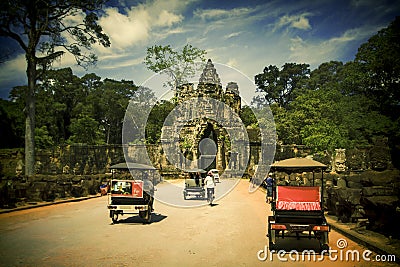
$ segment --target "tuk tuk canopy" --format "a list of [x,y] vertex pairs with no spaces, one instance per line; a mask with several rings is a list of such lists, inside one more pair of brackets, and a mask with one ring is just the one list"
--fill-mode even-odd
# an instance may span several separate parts
[[325,170],[328,166],[324,164],[314,160],[307,158],[301,158],[297,157],[295,158],[291,158],[279,161],[276,162],[271,165],[271,171],[274,171],[285,172],[289,174],[292,173],[309,172],[313,172],[317,170]]

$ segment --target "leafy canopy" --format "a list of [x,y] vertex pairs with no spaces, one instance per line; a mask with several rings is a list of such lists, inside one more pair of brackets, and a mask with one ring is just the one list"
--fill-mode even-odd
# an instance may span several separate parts
[[171,79],[164,85],[170,87],[175,90],[181,85],[188,82],[188,79],[192,77],[197,70],[196,62],[201,61],[205,61],[205,57],[206,52],[189,44],[186,44],[181,51],[176,51],[169,45],[166,46],[156,45],[147,48],[147,53],[144,62],[148,69],[156,73],[164,73]]

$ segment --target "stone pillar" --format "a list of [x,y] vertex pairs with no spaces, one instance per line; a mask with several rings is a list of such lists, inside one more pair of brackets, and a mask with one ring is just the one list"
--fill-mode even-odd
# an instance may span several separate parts
[[224,154],[225,156],[224,149],[225,151],[223,141],[219,140],[218,141],[218,146],[216,158],[216,168],[220,170],[223,170],[224,168],[223,164],[224,160]]

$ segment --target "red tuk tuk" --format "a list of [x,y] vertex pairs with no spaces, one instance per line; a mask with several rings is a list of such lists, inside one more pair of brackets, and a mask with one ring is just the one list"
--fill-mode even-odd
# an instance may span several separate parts
[[[298,184],[296,185],[277,185],[276,180],[273,184],[271,208],[274,214],[268,217],[268,228],[269,250],[277,250],[277,238],[294,237],[299,238],[303,237],[308,238],[316,238],[319,242],[321,251],[329,251],[329,245],[328,234],[331,229],[324,216],[323,195],[323,173],[327,166],[319,162],[306,158],[292,158],[276,162],[271,165],[271,171],[276,172],[283,172],[289,175],[293,173],[313,172],[313,177],[312,184],[306,186]],[[321,186],[315,186],[315,178],[314,173],[321,171]]]

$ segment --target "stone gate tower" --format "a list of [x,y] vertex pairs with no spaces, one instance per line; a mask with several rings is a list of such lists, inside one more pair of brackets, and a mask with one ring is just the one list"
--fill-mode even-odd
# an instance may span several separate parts
[[[231,151],[229,136],[226,127],[232,119],[232,111],[239,114],[241,107],[241,99],[239,95],[239,88],[236,82],[229,82],[224,91],[220,78],[214,65],[209,58],[200,76],[197,87],[192,83],[185,84],[179,87],[176,94],[177,103],[182,104],[194,99],[216,99],[207,104],[192,105],[184,110],[181,120],[179,120],[173,125],[163,127],[163,136],[173,136],[168,134],[169,131],[179,131],[179,140],[174,140],[179,143],[180,149],[185,158],[191,160],[198,159],[199,166],[190,166],[193,168],[199,168],[208,169],[216,168],[221,171],[228,169],[234,170],[239,168],[240,164],[248,164],[240,161],[240,153],[237,151]],[[198,118],[190,117],[200,109],[206,113],[216,115],[219,119],[215,121],[206,116]],[[219,105],[215,106],[214,102],[223,103],[226,105]],[[224,121],[224,128],[218,122]],[[227,166],[230,158],[231,160],[231,166]],[[185,125],[179,125],[182,120]],[[228,127],[234,128],[236,126],[233,125]]]

